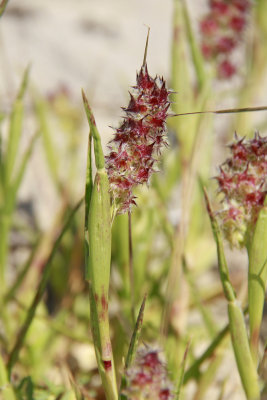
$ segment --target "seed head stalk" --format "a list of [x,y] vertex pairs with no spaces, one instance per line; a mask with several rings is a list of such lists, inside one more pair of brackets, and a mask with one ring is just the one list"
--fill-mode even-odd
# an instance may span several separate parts
[[267,201],[266,197],[267,189],[267,137],[261,137],[257,132],[252,140],[246,140],[243,138],[239,139],[236,135],[233,143],[229,146],[231,155],[220,167],[220,173],[217,177],[220,192],[223,194],[223,209],[219,211],[218,216],[221,222],[221,226],[225,236],[232,247],[246,247],[249,257],[248,280],[248,301],[250,336],[250,345],[256,367],[258,364],[258,348],[259,336],[262,318],[267,278],[267,214],[266,207]]
[[216,64],[217,74],[220,79],[229,79],[237,72],[237,68],[232,59],[232,54],[243,38],[245,30],[248,20],[249,12],[251,8],[251,4],[250,0],[233,0],[229,1],[225,0],[209,0],[209,11],[200,22],[200,30],[202,38],[201,46],[204,57],[208,60],[213,60]]
[[242,384],[248,400],[260,400],[260,395],[257,371],[250,349],[249,344],[244,317],[243,313],[237,300],[234,290],[230,281],[228,268],[225,257],[221,233],[218,222],[211,208],[206,192],[204,191],[208,213],[210,218],[213,233],[217,248],[218,262],[221,280],[225,297],[228,303],[228,311],[229,325],[231,336],[232,344],[238,369]]

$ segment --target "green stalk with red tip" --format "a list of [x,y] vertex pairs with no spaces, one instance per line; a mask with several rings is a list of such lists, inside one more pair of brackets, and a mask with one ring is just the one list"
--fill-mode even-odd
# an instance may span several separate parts
[[[84,105],[90,129],[87,164],[86,183],[86,191],[85,195],[86,203],[85,228],[86,268],[85,277],[89,284],[90,311],[91,313],[91,326],[99,372],[101,376],[103,386],[107,400],[118,400],[118,394],[109,328],[108,305],[111,253],[111,213],[109,187],[108,177],[106,172],[103,152],[99,133],[96,126],[94,118],[84,92],[83,97]],[[95,164],[97,170],[93,184],[92,179],[91,145],[91,136],[93,139],[94,144]]]

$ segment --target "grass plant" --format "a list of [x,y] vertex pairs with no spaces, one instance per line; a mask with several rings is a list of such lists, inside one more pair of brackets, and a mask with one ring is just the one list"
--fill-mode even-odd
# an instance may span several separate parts
[[[267,178],[266,105],[254,103],[266,76],[267,4],[265,0],[211,0],[197,23],[191,14],[191,2],[184,0],[173,0],[170,76],[151,78],[147,64],[148,34],[142,65],[121,122],[105,149],[88,98],[82,90],[83,106],[75,104],[65,91],[55,92],[52,100],[31,89],[30,69],[26,69],[9,111],[0,111],[0,397],[4,400],[79,399],[135,400],[206,399],[212,392],[217,399],[265,400],[267,393],[266,283],[267,279]],[[41,229],[33,215],[33,223],[23,222],[20,211],[20,188],[35,151],[43,152],[48,174],[60,206],[50,211],[53,222],[46,232]],[[85,123],[89,125],[84,184],[78,177],[79,146],[85,148],[81,132],[86,130]],[[23,151],[24,122],[30,117],[36,127]],[[76,198],[73,182],[85,187],[83,199]],[[14,245],[14,233],[24,240],[26,251]],[[0,24],[10,3],[4,0],[0,4]],[[62,133],[66,148],[58,148],[54,136]],[[63,172],[61,160],[66,157],[69,163]],[[238,260],[232,251],[235,244],[238,248]],[[224,145],[230,142],[230,157]],[[233,105],[222,107],[230,99]],[[255,113],[263,119],[255,121]]]

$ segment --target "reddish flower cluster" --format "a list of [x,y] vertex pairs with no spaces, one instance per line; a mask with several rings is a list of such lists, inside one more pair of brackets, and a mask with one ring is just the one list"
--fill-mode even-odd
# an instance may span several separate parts
[[137,76],[137,84],[133,87],[133,91],[130,95],[130,101],[128,107],[123,109],[126,114],[122,123],[115,133],[114,137],[109,146],[110,152],[106,158],[106,165],[108,173],[111,191],[115,208],[118,213],[123,213],[131,210],[131,205],[135,203],[133,192],[133,188],[138,185],[148,182],[149,178],[154,170],[154,166],[156,161],[156,157],[160,154],[162,146],[167,144],[165,133],[166,133],[166,124],[167,112],[170,104],[168,97],[170,92],[167,90],[163,78],[157,78],[153,79],[149,76],[146,65],[144,65]]
[[160,400],[170,400],[174,399],[172,387],[167,377],[166,367],[160,359],[158,350],[149,350],[145,348],[141,348],[137,353],[134,365],[126,371],[127,387],[124,392],[128,400],[138,400],[142,399],[153,400],[157,399]]
[[236,47],[242,36],[247,23],[247,14],[251,6],[250,0],[209,0],[210,12],[204,17],[200,23],[200,28],[202,35],[202,51],[206,59],[216,59],[218,67],[218,77],[223,79],[232,77],[236,73],[236,68],[233,64],[230,58],[232,52]]
[[230,149],[232,154],[220,168],[220,175],[216,178],[218,182],[220,192],[224,194],[224,204],[225,208],[219,214],[222,223],[222,227],[226,237],[232,246],[243,246],[249,241],[259,213],[263,206],[265,197],[267,193],[267,137],[262,137],[257,133],[252,140],[239,139],[235,135],[235,142],[230,145]]

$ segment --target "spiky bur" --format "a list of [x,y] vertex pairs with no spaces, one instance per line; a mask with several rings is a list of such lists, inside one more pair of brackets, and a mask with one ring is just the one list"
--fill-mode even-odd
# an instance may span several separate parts
[[209,11],[200,22],[200,28],[202,39],[202,51],[205,58],[211,60],[211,59],[216,60],[218,78],[225,79],[232,77],[236,73],[237,69],[231,58],[233,51],[237,48],[243,37],[244,32],[247,25],[248,15],[251,8],[251,0],[209,0]]
[[131,367],[126,370],[127,386],[124,390],[124,394],[127,396],[127,400],[139,400],[143,399],[150,400],[174,400],[173,386],[167,376],[166,366],[162,360],[160,352],[156,349],[154,350],[143,347],[137,351],[135,360]]
[[263,207],[265,198],[267,191],[267,137],[261,137],[257,132],[252,140],[239,139],[235,134],[235,141],[229,146],[231,155],[220,167],[220,174],[216,177],[219,187],[219,191],[224,195],[223,204],[223,208],[218,214],[224,234],[232,247],[240,247],[247,246],[251,240],[258,217],[260,211]]
[[123,108],[125,115],[123,122],[115,131],[114,137],[109,144],[109,153],[106,157],[106,166],[110,184],[110,188],[115,212],[122,214],[131,210],[132,205],[136,204],[133,189],[137,186],[148,182],[151,175],[155,170],[158,157],[160,154],[163,146],[167,144],[166,133],[166,118],[169,116],[167,112],[170,104],[168,97],[170,93],[166,88],[165,82],[163,78],[156,77],[155,79],[151,78],[148,72],[146,63],[145,62],[137,76],[137,82],[130,94],[130,101],[127,108]]

